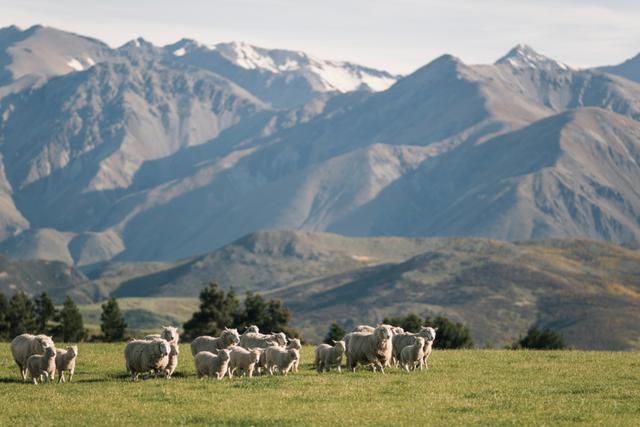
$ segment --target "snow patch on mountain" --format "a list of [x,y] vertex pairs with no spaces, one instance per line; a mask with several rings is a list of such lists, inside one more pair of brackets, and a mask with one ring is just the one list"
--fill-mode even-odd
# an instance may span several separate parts
[[71,58],[67,63],[68,66],[72,68],[76,71],[82,71],[84,70],[84,66],[82,64],[78,59],[74,58]]
[[561,70],[570,70],[570,67],[563,63],[540,54],[529,46],[524,44],[519,44],[513,48],[504,56],[497,61],[496,64],[507,64],[515,68],[524,69],[536,69],[548,71]]

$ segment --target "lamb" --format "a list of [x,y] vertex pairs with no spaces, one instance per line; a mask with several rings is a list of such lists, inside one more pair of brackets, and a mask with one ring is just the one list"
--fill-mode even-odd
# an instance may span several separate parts
[[298,350],[294,349],[288,349],[277,346],[267,347],[265,351],[265,362],[266,368],[272,376],[277,371],[286,376],[293,367],[296,361],[299,360],[300,355]]
[[191,351],[193,356],[202,351],[207,351],[216,354],[219,350],[228,348],[228,347],[239,344],[240,338],[237,329],[231,329],[225,328],[219,337],[215,338],[210,336],[201,336],[194,339],[191,344]]
[[228,370],[228,366],[230,357],[230,351],[227,349],[220,349],[217,354],[217,355],[207,351],[202,351],[197,353],[194,360],[197,379],[200,379],[207,375],[210,378],[216,377],[219,381],[224,377]]
[[281,332],[279,333],[273,333],[268,335],[257,333],[250,332],[242,335],[240,338],[239,346],[246,348],[253,348],[257,347],[262,348],[266,348],[270,346],[274,343],[281,346],[285,346],[287,344],[287,340],[285,334]]
[[384,374],[384,366],[390,361],[392,354],[392,333],[391,328],[387,325],[378,325],[375,329],[373,333],[359,332],[353,332],[346,335],[344,339],[346,346],[347,368],[355,372],[356,367],[358,363],[373,365],[374,372],[376,369]]
[[125,363],[126,370],[130,372],[133,381],[137,381],[139,374],[151,371],[156,373],[164,371],[168,365],[171,349],[169,343],[163,339],[154,339],[152,340],[133,340],[128,342],[124,349]]
[[177,327],[167,326],[163,326],[162,329],[161,334],[154,334],[148,335],[143,338],[146,340],[151,340],[160,338],[164,339],[168,342],[177,344],[179,341],[179,335]]
[[334,347],[327,344],[322,344],[318,345],[315,351],[315,358],[314,365],[318,373],[329,371],[331,367],[336,367],[338,372],[341,372],[342,357],[345,351],[346,346],[344,341],[337,341],[333,340]]
[[178,365],[179,352],[179,345],[175,342],[173,343],[169,343],[170,351],[168,357],[168,363],[165,369],[165,375],[167,379],[170,379]]
[[65,382],[64,374],[65,370],[69,372],[69,381],[71,381],[74,374],[77,355],[78,355],[78,346],[69,346],[66,350],[62,349],[56,349],[55,363],[59,378],[57,383]]
[[420,332],[425,338],[424,354],[423,361],[420,367],[421,370],[424,365],[424,368],[428,369],[428,359],[432,351],[432,347],[434,340],[435,342],[437,328],[425,327]]
[[424,356],[424,347],[426,342],[425,338],[421,337],[415,337],[415,344],[406,346],[402,350],[400,356],[400,364],[407,372],[415,370],[416,364],[420,366],[422,365]]
[[[436,329],[429,327],[424,327],[417,333],[405,332],[394,336],[392,340],[393,342],[393,357],[395,362],[400,361],[400,354],[403,348],[409,345],[413,345],[415,343],[416,337],[422,337],[426,339],[424,351],[426,352],[428,345],[430,349],[434,339],[435,339]],[[425,359],[421,365],[421,367],[426,364],[426,359],[428,356],[427,354]],[[429,349],[429,354],[432,352]]]
[[[289,342],[286,347],[288,349],[295,349],[299,351],[300,351],[302,347],[300,339],[294,338],[293,339],[289,339]],[[293,372],[298,372],[298,366],[300,361],[299,357],[294,363],[293,367],[292,368]]]
[[46,381],[53,381],[55,376],[56,365],[55,361],[56,357],[56,351],[54,347],[46,347],[43,354],[34,354],[29,357],[26,362],[27,368],[32,379],[33,384],[37,384],[37,378]]
[[31,355],[37,354],[42,355],[47,347],[56,348],[51,336],[41,335],[22,334],[14,338],[11,343],[11,351],[14,359],[19,368],[21,376],[23,381],[26,380],[27,368],[26,362]]
[[248,350],[239,346],[235,346],[230,348],[230,358],[228,368],[228,374],[230,378],[237,369],[240,375],[244,374],[251,378],[252,378],[254,369],[262,353],[262,349],[254,349]]

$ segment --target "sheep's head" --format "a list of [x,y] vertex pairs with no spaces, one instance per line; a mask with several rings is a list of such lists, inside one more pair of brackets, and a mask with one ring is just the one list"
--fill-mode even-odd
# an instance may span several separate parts
[[53,347],[46,347],[44,351],[44,352],[45,357],[52,358],[50,357],[55,357],[56,353],[55,348]]
[[291,339],[290,339],[288,344],[287,347],[287,348],[291,349],[295,349],[300,350],[301,348],[301,343],[299,339],[295,338]]
[[294,349],[290,349],[287,351],[288,357],[289,355],[289,360],[296,360],[299,358],[299,354],[298,350]]
[[392,331],[394,335],[404,334],[403,333],[405,332],[403,328],[399,327],[393,327]]
[[426,341],[425,338],[421,337],[416,337],[416,345],[420,347],[424,347]]
[[345,352],[346,350],[346,346],[345,341],[341,340],[339,341],[335,341],[334,339],[333,344],[334,342],[334,347],[339,355]]
[[225,328],[222,333],[223,342],[227,345],[229,346],[238,344],[240,340],[240,337],[238,333],[237,329],[231,329]]
[[67,353],[69,356],[69,357],[73,358],[77,357],[78,353],[78,347],[74,345],[75,346],[71,346],[67,347]]
[[419,333],[419,335],[425,338],[429,341],[434,341],[436,337],[436,334],[437,328],[427,327],[423,327]]
[[248,333],[259,333],[259,329],[258,326],[254,325],[250,325],[249,328],[248,326],[244,332],[245,334]]
[[285,346],[287,344],[287,340],[285,335],[283,332],[277,333],[272,332],[273,339],[281,346]]
[[252,349],[250,350],[249,350],[251,357],[250,355],[250,360],[255,363],[256,362],[258,361],[262,352],[260,350],[256,349]]
[[392,335],[393,335],[391,329],[388,325],[379,325],[375,330],[374,332],[377,337],[380,341],[386,341],[390,339],[391,339]]
[[170,354],[170,347],[168,342],[163,339],[157,339],[159,340],[154,340],[154,341],[157,346],[158,351],[161,356],[166,356]]
[[44,350],[46,347],[51,347],[55,349],[55,345],[51,336],[47,336],[43,334],[41,334],[36,336],[36,339]]
[[177,328],[172,326],[165,326],[162,328],[162,332],[161,337],[169,342],[173,342],[177,343],[179,340],[179,336]]

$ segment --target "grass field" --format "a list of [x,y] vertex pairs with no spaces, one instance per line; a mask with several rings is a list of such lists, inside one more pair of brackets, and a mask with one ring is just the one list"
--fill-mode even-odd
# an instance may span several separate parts
[[571,424],[606,425],[640,425],[640,354],[634,353],[580,352],[576,351],[548,352],[483,350],[434,351],[429,371],[408,374],[391,368],[385,376],[361,370],[356,373],[332,373],[320,375],[309,369],[314,348],[304,347],[300,372],[286,377],[262,377],[215,381],[195,379],[189,345],[182,345],[180,364],[173,380],[150,379],[132,383],[124,373],[122,351],[125,344],[81,344],[74,383],[33,385],[21,383],[7,343],[0,345],[0,426],[38,425],[258,425],[476,425],[567,425]]

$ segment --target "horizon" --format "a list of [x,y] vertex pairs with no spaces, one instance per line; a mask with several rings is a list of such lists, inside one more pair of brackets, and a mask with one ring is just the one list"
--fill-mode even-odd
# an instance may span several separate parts
[[[640,5],[624,0],[607,3],[593,0],[584,5],[573,0],[533,2],[529,0],[513,5],[501,0],[493,0],[482,5],[466,0],[447,5],[405,0],[391,7],[379,1],[365,2],[359,0],[335,7],[314,5],[299,5],[287,0],[260,1],[242,0],[231,5],[196,1],[186,2],[176,5],[166,1],[154,2],[142,1],[131,4],[118,0],[105,5],[82,5],[76,0],[67,0],[53,4],[39,0],[11,4],[6,0],[0,0],[5,12],[0,19],[0,28],[15,25],[23,29],[40,25],[99,39],[111,47],[116,48],[140,36],[157,46],[164,46],[186,38],[208,45],[235,41],[269,49],[281,49],[301,51],[322,59],[351,62],[405,76],[443,54],[451,54],[469,64],[492,64],[518,44],[525,44],[542,54],[578,69],[622,63],[640,53],[640,29],[636,24],[640,14]],[[553,17],[548,16],[551,5],[554,9]],[[398,21],[406,24],[399,28],[395,26]],[[341,14],[332,14],[334,10],[341,10]]]

